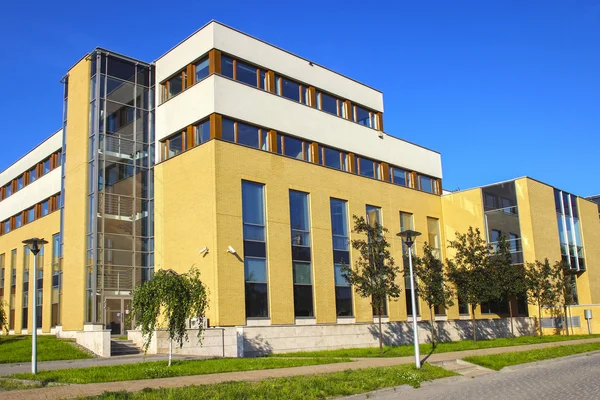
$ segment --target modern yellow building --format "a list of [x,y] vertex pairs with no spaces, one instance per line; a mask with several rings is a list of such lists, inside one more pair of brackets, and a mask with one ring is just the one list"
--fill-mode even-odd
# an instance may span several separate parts
[[[128,318],[132,289],[149,278],[156,269],[173,269],[182,273],[198,267],[210,292],[204,345],[187,344],[181,352],[222,355],[247,355],[261,352],[374,345],[374,313],[369,299],[361,298],[340,274],[341,263],[353,263],[359,255],[350,248],[353,215],[375,218],[388,229],[394,258],[402,259],[402,244],[396,233],[410,228],[423,232],[415,247],[418,254],[425,240],[439,250],[441,257],[450,256],[444,244],[471,226],[480,228],[491,244],[501,232],[509,236],[515,264],[564,257],[577,272],[575,283],[580,305],[571,307],[575,332],[586,332],[583,309],[594,309],[594,330],[600,331],[600,229],[596,204],[527,178],[460,192],[442,192],[441,154],[385,133],[383,93],[319,65],[216,22],[211,22],[150,64],[98,48],[77,62],[64,77],[64,128],[0,174],[0,272],[0,295],[7,303],[11,333],[31,332],[31,302],[36,298],[41,332],[74,338],[100,355],[110,355],[110,335],[127,333],[135,342],[141,339]],[[387,340],[396,343],[411,341],[407,320],[429,318],[425,305],[419,302],[417,316],[411,315],[410,287],[401,276],[402,297],[386,304],[384,317]],[[451,339],[467,335],[469,313],[458,301],[450,310],[436,310],[436,321]],[[506,300],[480,306],[478,315],[495,335],[507,334]],[[21,242],[34,235],[49,240],[40,259],[40,272],[29,274],[33,262]],[[532,332],[534,310],[523,297],[513,300],[522,332]],[[161,351],[167,342],[159,335],[150,351]],[[40,282],[38,295],[29,296],[34,275]],[[542,323],[555,330],[556,321],[550,317]],[[426,340],[428,326],[423,322],[421,339]]]

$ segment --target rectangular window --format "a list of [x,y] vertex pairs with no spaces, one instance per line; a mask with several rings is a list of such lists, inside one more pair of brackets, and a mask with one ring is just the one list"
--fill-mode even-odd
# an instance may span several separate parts
[[222,140],[230,141],[235,143],[264,150],[268,150],[268,143],[267,138],[268,132],[266,129],[262,129],[255,126],[223,118],[222,123]]
[[397,185],[409,187],[410,185],[410,174],[408,171],[395,167],[390,167],[390,175],[392,183],[396,184]]
[[242,203],[243,225],[244,249],[246,318],[268,317],[268,300],[267,277],[265,219],[264,196],[264,185],[248,181],[242,181]]
[[[370,226],[382,225],[381,209],[382,208],[370,205],[366,205],[366,221]],[[373,308],[372,309],[374,316],[382,315],[383,316],[387,316],[387,299],[383,299],[382,305],[382,309],[380,311],[377,306],[378,302],[377,299],[373,298],[372,303]]]
[[45,200],[45,201],[41,203],[41,216],[44,216],[48,214],[49,212],[49,200]]
[[223,118],[222,121],[222,140],[228,141],[231,142],[235,142],[235,123],[234,121],[229,119]]
[[183,78],[184,74],[182,73],[178,73],[177,75],[170,79],[167,83],[168,90],[167,95],[167,99],[169,99],[180,93],[184,89],[184,85]]
[[435,218],[427,217],[428,237],[428,243],[434,250],[434,254],[437,258],[441,260],[441,244],[440,235],[439,220]]
[[17,178],[17,191],[22,189],[24,186],[24,182],[23,175],[22,175]]
[[458,300],[459,315],[469,315],[469,307],[468,303],[464,302],[460,297]]
[[257,72],[258,68],[242,62],[236,59],[236,80],[247,84],[256,87],[258,87],[259,74]]
[[52,238],[52,287],[51,298],[52,302],[51,311],[51,326],[54,327],[60,323],[59,307],[60,291],[60,234],[55,234]]
[[[413,214],[405,212],[400,212],[400,231],[410,230],[414,230],[414,223]],[[405,294],[407,315],[412,317],[412,302],[411,291],[410,278],[407,274],[405,277]],[[408,263],[407,258],[407,249],[406,244],[402,243],[403,254],[404,264]],[[416,308],[417,312],[417,317],[419,314],[419,303],[417,300]],[[412,254],[414,254],[416,245],[411,247]],[[418,297],[415,292],[415,298],[418,299]]]
[[289,99],[297,102],[301,102],[301,85],[298,83],[280,76],[277,76],[276,79],[277,80],[276,85],[277,91],[276,89],[276,94]]
[[166,141],[167,146],[166,157],[168,159],[177,155],[183,152],[184,146],[184,132],[172,136]]
[[237,143],[255,148],[259,148],[260,144],[260,129],[250,125],[245,124],[238,122],[237,125]]
[[198,145],[207,141],[210,140],[210,120],[207,120],[195,126],[195,144]]
[[230,57],[223,55],[221,57],[221,74],[229,78],[234,79],[234,74],[233,59]]
[[3,222],[2,223],[2,232],[5,234],[9,233],[11,229],[10,228],[10,219]]
[[339,115],[338,100],[336,97],[327,94],[322,92],[318,92],[317,97],[317,108],[328,113],[335,115]]
[[430,193],[437,193],[437,183],[435,179],[423,175],[419,175],[419,187],[422,191]]
[[333,254],[333,259],[335,279],[336,313],[338,317],[353,317],[352,294],[352,288],[342,274],[342,269],[343,265],[350,266],[349,233],[347,215],[347,201],[338,199],[330,198],[330,205],[332,232]]
[[311,247],[310,230],[310,223],[308,194],[306,193],[290,190],[290,214],[291,236],[293,278],[294,286],[294,303],[295,317],[314,317],[312,282]]
[[283,154],[290,157],[302,160],[309,161],[309,148],[310,144],[299,139],[294,138],[289,136],[282,136],[283,148]]
[[11,195],[12,193],[12,185],[10,182],[9,184],[5,186],[5,198]]
[[30,183],[34,182],[37,178],[37,168],[35,167],[30,170],[29,171],[29,181]]
[[22,214],[19,214],[15,216],[15,229],[21,227],[23,224]]
[[35,208],[33,207],[27,210],[26,211],[26,222],[29,223],[33,222],[35,218]]
[[209,75],[209,61],[208,57],[206,57],[202,59],[195,65],[195,82],[197,82],[205,78]]
[[381,209],[382,208],[374,206],[368,205],[366,207],[366,217],[367,221],[371,226],[375,226],[375,224],[377,224],[382,225],[381,214]]
[[358,106],[354,106],[354,118],[355,122],[359,123],[359,124],[373,128],[375,128],[374,119],[374,113],[371,112],[363,108]]
[[323,147],[323,153],[324,165],[345,171],[348,171],[348,158],[346,153],[334,149]]
[[22,329],[27,329],[28,323],[28,313],[29,275],[29,264],[31,252],[28,246],[24,246],[23,267],[23,292],[22,309],[23,307],[22,316]]

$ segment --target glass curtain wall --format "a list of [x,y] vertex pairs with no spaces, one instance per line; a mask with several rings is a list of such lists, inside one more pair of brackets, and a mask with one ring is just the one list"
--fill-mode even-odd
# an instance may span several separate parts
[[98,49],[91,56],[89,156],[88,214],[87,227],[87,304],[86,321],[107,324],[104,308],[107,297],[130,298],[134,287],[149,279],[153,272],[154,264],[153,181],[154,149],[154,74],[150,65]]
[[581,236],[577,202],[577,197],[568,193],[555,189],[554,191],[556,207],[562,258],[565,262],[569,264],[571,269],[578,271],[585,271],[584,253]]

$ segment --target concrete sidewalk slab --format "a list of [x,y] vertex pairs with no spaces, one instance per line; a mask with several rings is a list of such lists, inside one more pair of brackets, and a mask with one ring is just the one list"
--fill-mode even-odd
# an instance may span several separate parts
[[[330,373],[343,371],[349,369],[360,369],[378,367],[387,367],[414,362],[414,357],[399,357],[397,358],[365,358],[343,363],[276,369],[236,372],[189,376],[144,380],[76,385],[69,385],[57,387],[17,391],[2,393],[3,400],[13,400],[40,399],[49,400],[99,395],[107,391],[139,391],[145,388],[169,388],[220,383],[230,381],[257,381],[265,379]],[[434,354],[425,357],[427,362],[438,362],[454,360],[468,356],[496,354],[570,345],[588,343],[600,342],[599,338],[558,342],[484,349]]]

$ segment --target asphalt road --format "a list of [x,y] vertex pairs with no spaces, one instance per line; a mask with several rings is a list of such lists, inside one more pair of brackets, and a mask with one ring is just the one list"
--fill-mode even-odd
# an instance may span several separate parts
[[[369,394],[368,398],[381,400],[406,399],[478,400],[533,399],[551,400],[586,399],[600,399],[600,352],[588,355],[543,361],[534,366],[503,371],[474,378],[450,378],[432,382],[425,385],[418,389],[402,387]],[[366,395],[348,397],[348,399],[365,399]]]

